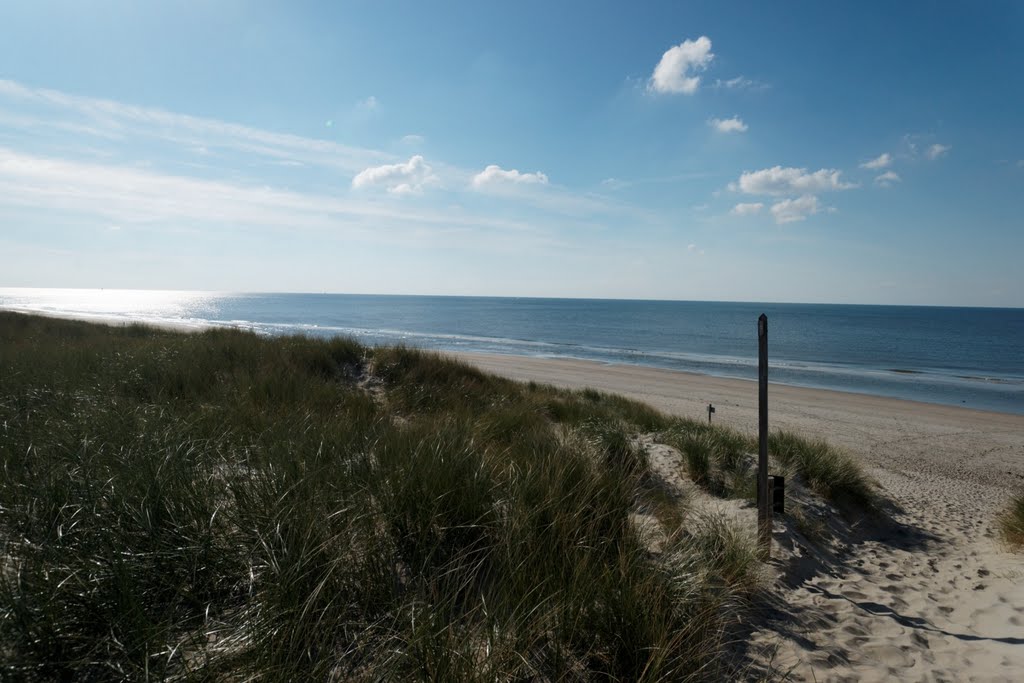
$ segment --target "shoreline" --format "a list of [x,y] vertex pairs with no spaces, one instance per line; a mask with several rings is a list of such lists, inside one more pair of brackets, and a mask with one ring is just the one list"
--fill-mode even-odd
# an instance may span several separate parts
[[[634,369],[639,373],[665,373],[694,378],[704,378],[717,381],[753,384],[757,379],[750,378],[708,374],[647,364],[588,359],[569,356],[538,356],[496,353],[488,351],[460,351],[422,346],[423,349],[453,356],[481,360],[486,364],[488,359],[502,359],[496,363],[503,367],[511,365],[525,367],[540,363],[590,364],[595,368],[621,368]],[[73,320],[118,327],[139,324],[163,330],[193,333],[214,329],[247,329],[239,325],[197,320],[192,321],[132,319],[106,314],[42,311],[0,306],[1,310],[27,315],[35,315],[51,318]],[[823,392],[854,397],[860,397],[918,405],[924,407],[939,407],[957,411],[969,411],[1024,418],[1024,406],[1017,412],[945,402],[932,402],[911,398],[839,388],[821,387],[773,382],[769,379],[769,386],[772,391],[790,391]],[[901,374],[919,374],[918,371],[890,369],[890,372]],[[511,363],[512,359],[522,359],[523,363]],[[295,334],[309,334],[297,330]],[[255,334],[266,334],[256,330]]]
[[[923,473],[958,482],[1004,490],[1024,485],[1024,415],[921,402],[849,392],[769,383],[769,428],[790,430],[832,442],[856,454],[867,468],[883,472]],[[705,421],[709,402],[717,408],[712,421],[754,434],[757,428],[757,384],[751,381],[637,366],[605,364],[592,361],[537,358],[476,353],[448,354],[486,371],[524,382],[535,382],[573,389],[588,387],[641,400],[665,412]]]
[[[445,354],[522,381],[551,382],[537,375],[546,364],[553,370],[574,374],[585,373],[618,377],[624,370],[640,377],[663,375],[705,391],[719,390],[728,395],[743,393],[745,387],[756,400],[756,380],[752,379],[705,374],[647,365],[605,362],[586,359],[526,356],[465,351],[439,351]],[[922,411],[948,413],[952,419],[965,414],[998,418],[1015,418],[1024,429],[1024,414],[943,403],[938,403],[832,388],[812,387],[775,382],[769,378],[769,395],[781,394],[791,399],[801,398],[805,400],[822,399],[828,401],[877,402],[879,406],[888,405],[892,408],[909,407]],[[574,388],[588,386],[573,381],[564,386]],[[615,393],[635,393],[626,388]]]

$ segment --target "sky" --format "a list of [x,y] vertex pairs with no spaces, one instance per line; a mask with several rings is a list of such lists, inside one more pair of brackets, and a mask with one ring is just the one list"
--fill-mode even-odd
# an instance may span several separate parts
[[1024,4],[1017,2],[513,2],[167,2],[37,0],[0,4],[0,287],[78,287],[1001,306],[1024,307],[1024,126]]

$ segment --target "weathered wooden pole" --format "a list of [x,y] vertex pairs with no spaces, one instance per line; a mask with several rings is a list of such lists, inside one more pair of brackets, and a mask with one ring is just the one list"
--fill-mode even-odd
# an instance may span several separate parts
[[768,365],[767,345],[768,333],[768,322],[766,314],[761,314],[758,320],[759,372],[759,385],[758,404],[759,426],[758,432],[759,440],[758,475],[758,509],[759,545],[766,556],[770,556],[771,547],[771,519],[768,471],[768,414],[767,391]]

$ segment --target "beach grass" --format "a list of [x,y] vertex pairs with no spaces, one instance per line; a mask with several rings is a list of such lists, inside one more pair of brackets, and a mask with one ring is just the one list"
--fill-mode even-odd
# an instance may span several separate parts
[[879,500],[875,487],[857,462],[847,453],[823,440],[806,438],[789,431],[777,430],[769,435],[768,443],[769,455],[791,474],[799,478],[808,488],[827,500],[845,508],[861,512],[874,510]]
[[[678,449],[684,457],[685,473],[692,481],[716,496],[754,500],[756,496],[756,456],[758,445],[755,439],[727,427],[709,425],[701,422],[678,419],[661,434],[662,440]],[[870,510],[878,499],[874,486],[863,470],[850,455],[822,440],[812,440],[784,430],[775,430],[769,434],[768,445],[770,473],[794,478],[826,500],[851,510]]]
[[1017,549],[1024,548],[1024,491],[1013,496],[1009,504],[1001,514],[998,520],[999,530],[1004,540],[1010,545]]
[[[116,328],[0,312],[0,677],[4,680],[548,680],[589,681],[719,680],[729,676],[728,633],[758,587],[759,566],[749,537],[724,519],[679,513],[659,549],[652,549],[632,519],[638,507],[666,505],[647,484],[651,465],[635,434],[678,430],[679,421],[638,402],[590,390],[568,391],[501,379],[437,354],[399,347],[369,349],[347,339],[269,338],[229,329],[185,334],[134,326]],[[731,431],[712,444],[715,471],[733,477]]]

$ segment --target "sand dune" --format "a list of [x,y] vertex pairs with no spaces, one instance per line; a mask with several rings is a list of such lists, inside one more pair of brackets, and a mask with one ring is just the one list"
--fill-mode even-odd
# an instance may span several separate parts
[[[771,610],[751,637],[766,667],[800,681],[866,681],[899,679],[905,681],[1020,681],[1024,668],[1024,559],[1003,547],[994,532],[994,517],[1014,490],[1024,486],[1024,417],[838,392],[771,385],[770,424],[826,439],[855,453],[894,504],[896,525],[886,530],[854,530],[838,545],[832,562],[815,564],[813,571],[786,574],[780,566]],[[584,361],[465,354],[460,357],[493,372],[524,381],[538,381],[565,387],[588,386],[641,399],[669,412],[704,419],[709,401],[716,406],[715,420],[750,432],[756,429],[756,383],[639,367],[606,365]],[[793,555],[783,553],[776,564],[795,561]]]

